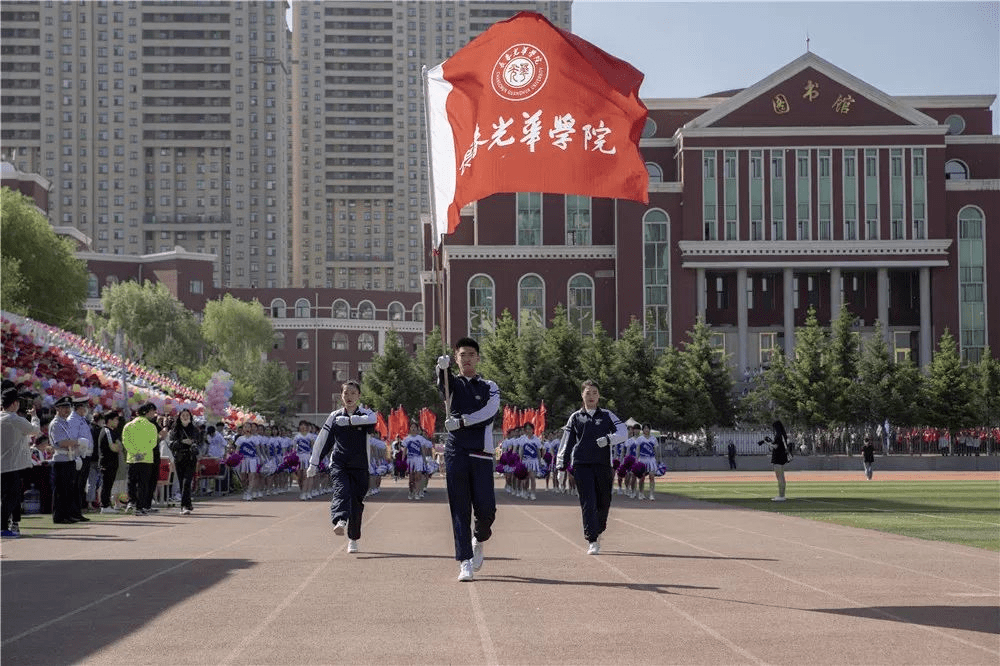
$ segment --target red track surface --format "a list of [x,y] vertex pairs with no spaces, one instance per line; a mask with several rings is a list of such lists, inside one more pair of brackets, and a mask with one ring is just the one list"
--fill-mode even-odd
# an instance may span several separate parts
[[[47,530],[44,536],[2,542],[2,660],[7,665],[45,664],[599,664],[996,664],[1000,659],[1000,570],[997,553],[682,499],[661,493],[655,503],[615,498],[601,556],[587,556],[576,498],[540,492],[538,502],[512,499],[498,487],[498,517],[484,567],[473,583],[458,583],[445,491],[437,480],[422,503],[406,501],[406,489],[389,481],[383,493],[367,502],[361,554],[347,555],[344,538],[332,535],[325,501],[298,502],[291,494],[248,503],[230,497],[197,503],[192,517],[169,513]],[[768,478],[768,474],[701,474],[698,479]],[[789,471],[789,488],[807,475]],[[692,477],[676,473],[663,487]],[[1000,525],[996,515],[984,515],[983,521]],[[840,473],[818,473],[821,479],[839,478]],[[884,477],[914,479],[909,472]]]

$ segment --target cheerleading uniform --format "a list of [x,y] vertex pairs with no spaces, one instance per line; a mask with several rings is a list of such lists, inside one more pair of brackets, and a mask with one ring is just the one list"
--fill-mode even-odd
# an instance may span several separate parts
[[406,450],[407,465],[410,472],[425,472],[424,453],[424,447],[428,448],[432,446],[431,442],[422,436],[418,435],[409,435],[403,440],[403,444]]
[[521,438],[521,460],[530,473],[536,475],[540,473],[541,469],[541,464],[540,460],[542,443],[535,436],[529,437],[526,436]]
[[636,456],[637,462],[643,463],[646,467],[646,474],[653,476],[656,472],[658,464],[655,455],[655,440],[651,437],[640,436],[636,439],[637,447],[637,452]]
[[237,467],[237,471],[243,473],[258,473],[260,464],[258,453],[253,436],[245,435],[238,437],[235,443],[238,451],[242,456],[242,459]]
[[295,451],[299,459],[301,468],[304,468],[308,465],[310,456],[312,451],[312,443],[307,434],[297,433],[293,441]]

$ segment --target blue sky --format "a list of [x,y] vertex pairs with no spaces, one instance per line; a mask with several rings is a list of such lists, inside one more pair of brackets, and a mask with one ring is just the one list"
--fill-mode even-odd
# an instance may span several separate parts
[[[1000,2],[710,2],[670,2],[598,0],[575,0],[572,32],[638,67],[646,77],[640,92],[644,98],[697,97],[723,90],[748,87],[804,53],[808,33],[811,51],[890,95],[998,94],[1000,87]],[[998,125],[998,106],[994,103],[994,133]]]

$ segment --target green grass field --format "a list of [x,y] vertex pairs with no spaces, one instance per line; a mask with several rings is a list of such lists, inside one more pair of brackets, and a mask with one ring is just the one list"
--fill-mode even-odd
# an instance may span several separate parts
[[789,481],[787,491],[788,501],[781,503],[771,502],[777,483],[772,479],[766,482],[678,482],[665,484],[665,492],[696,499],[862,528],[870,529],[924,539],[950,542],[1000,552],[1000,485],[995,481],[903,481],[855,482]]

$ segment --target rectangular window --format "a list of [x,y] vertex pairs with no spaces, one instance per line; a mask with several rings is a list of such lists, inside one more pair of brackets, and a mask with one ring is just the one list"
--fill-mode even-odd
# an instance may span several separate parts
[[760,365],[765,367],[769,365],[772,359],[774,353],[777,348],[777,333],[773,332],[764,332],[759,334],[759,357]]
[[517,245],[541,245],[542,208],[542,194],[535,192],[522,192],[516,194],[517,204]]
[[778,241],[784,240],[785,212],[784,156],[781,150],[770,150],[771,167],[770,171],[771,177],[771,240]]
[[762,150],[751,150],[750,155],[750,184],[749,188],[750,204],[750,233],[752,241],[759,241],[764,239],[764,218],[763,214],[764,206],[763,155]]
[[831,151],[827,149],[818,150],[817,165],[818,169],[817,180],[818,210],[818,226],[819,240],[832,240],[832,203],[833,191],[832,186]]
[[926,239],[926,198],[925,157],[924,148],[913,148],[911,152],[911,169],[910,190],[912,218],[912,238],[919,240]]
[[865,240],[875,240],[880,237],[879,216],[880,203],[879,198],[879,186],[878,149],[864,149],[865,167],[865,179],[864,183],[865,199]]
[[725,165],[724,170],[724,200],[725,240],[738,240],[738,213],[739,187],[737,167],[737,152],[727,150],[724,154]]
[[566,195],[565,199],[566,209],[566,245],[591,245],[591,198],[588,196]]
[[796,240],[809,240],[811,236],[811,193],[812,185],[810,155],[810,150],[797,150],[796,155],[797,168],[796,183]]
[[858,201],[856,167],[857,154],[855,149],[844,149],[843,154],[843,194],[844,240],[854,241],[858,239],[858,218],[857,211]]
[[717,233],[718,219],[717,215],[718,193],[718,182],[716,176],[716,158],[715,151],[703,151],[702,155],[703,165],[703,181],[702,185],[703,201],[703,240],[717,240]]

